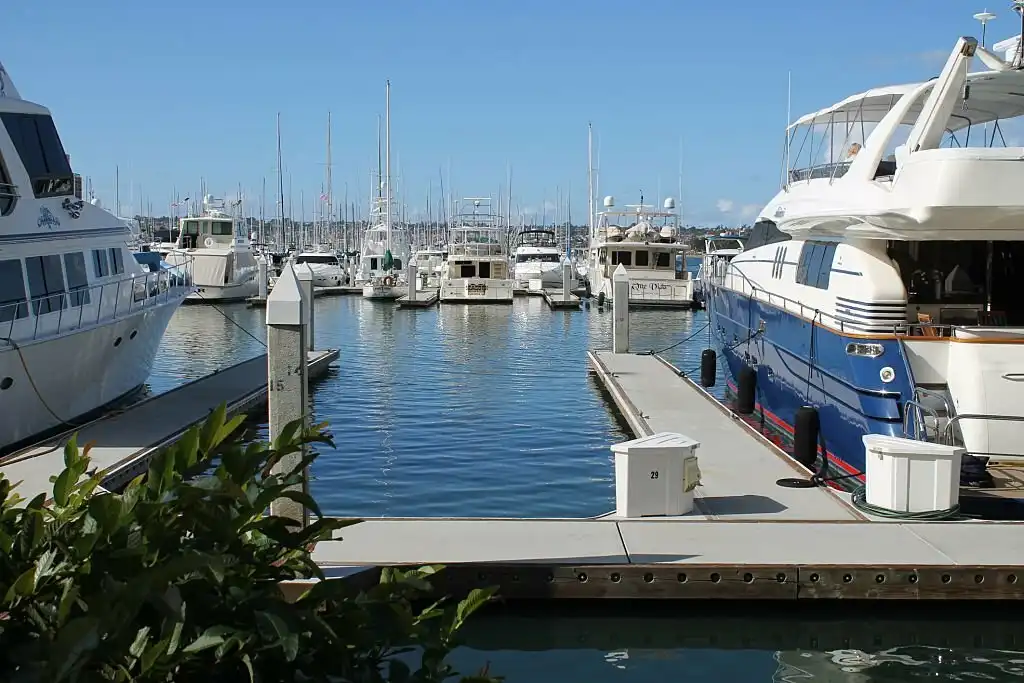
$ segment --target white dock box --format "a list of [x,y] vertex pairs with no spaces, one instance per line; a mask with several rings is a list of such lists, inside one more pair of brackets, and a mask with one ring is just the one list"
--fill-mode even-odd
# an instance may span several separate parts
[[540,292],[538,291],[543,291],[543,280],[539,278],[529,279],[528,285],[529,291]]
[[870,505],[901,512],[920,512],[946,510],[956,505],[959,501],[961,461],[965,448],[902,438],[867,433],[862,438],[865,448],[865,499]]
[[675,433],[659,433],[653,435],[613,445],[611,449],[614,454],[617,516],[626,518],[681,515],[692,511],[694,504],[694,489],[701,482],[696,453],[699,443],[688,437]]

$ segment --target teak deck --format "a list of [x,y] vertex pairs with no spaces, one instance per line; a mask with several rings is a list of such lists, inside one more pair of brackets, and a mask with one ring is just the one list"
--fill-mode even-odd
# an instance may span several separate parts
[[[619,519],[613,514],[594,519],[373,519],[342,530],[340,539],[318,545],[313,556],[331,574],[350,574],[351,582],[374,581],[379,566],[437,564],[447,565],[433,582],[438,593],[462,594],[475,587],[496,585],[505,599],[578,598],[821,599],[1024,599],[1024,546],[1016,541],[1024,526],[1015,522],[909,522],[869,520],[838,494],[826,488],[798,489],[778,487],[775,480],[809,474],[658,356],[590,352],[589,361],[602,384],[637,436],[673,430],[698,440],[702,481],[693,515],[667,518]],[[300,581],[288,589],[301,590]]]
[[[171,445],[192,426],[201,421],[220,403],[226,403],[229,414],[244,413],[265,401],[267,391],[267,358],[264,354],[142,401],[76,429],[79,445],[93,444],[90,453],[92,463],[104,477],[104,488],[115,489],[146,470],[150,459],[162,449]],[[11,481],[20,483],[17,492],[26,499],[31,499],[40,493],[53,491],[49,478],[63,470],[63,446],[71,431],[42,443],[0,459],[0,471]],[[308,352],[310,379],[324,375],[339,355],[337,350]]]

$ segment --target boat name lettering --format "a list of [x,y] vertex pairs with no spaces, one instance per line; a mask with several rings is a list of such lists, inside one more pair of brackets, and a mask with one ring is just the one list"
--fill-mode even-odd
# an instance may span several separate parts
[[486,284],[482,283],[470,283],[467,287],[467,292],[470,294],[484,294],[487,288]]
[[631,291],[636,291],[641,292],[647,290],[655,290],[659,291],[669,289],[671,289],[671,285],[661,282],[631,282]]

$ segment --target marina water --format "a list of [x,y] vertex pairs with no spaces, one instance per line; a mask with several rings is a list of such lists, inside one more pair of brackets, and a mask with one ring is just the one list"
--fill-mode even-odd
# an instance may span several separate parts
[[[323,450],[313,467],[311,489],[326,514],[342,516],[435,516],[586,517],[606,513],[615,506],[611,444],[631,437],[587,371],[586,350],[611,347],[611,311],[551,311],[539,297],[517,297],[512,306],[444,306],[421,310],[397,310],[392,303],[345,296],[316,300],[317,348],[340,348],[340,362],[312,391],[316,420],[328,423],[337,447]],[[456,653],[455,663],[466,673],[487,663],[510,681],[807,681],[1024,680],[1024,630],[1013,617],[987,619],[980,635],[977,622],[944,614],[950,635],[977,634],[972,640],[916,638],[917,622],[900,617],[845,618],[841,615],[779,615],[770,611],[750,619],[707,618],[665,607],[639,617],[579,615],[560,602],[540,608],[548,617],[514,615],[488,619],[484,632]],[[264,352],[265,311],[238,305],[185,306],[170,321],[148,388],[157,394]],[[709,346],[704,312],[632,311],[630,317],[632,351],[666,350],[663,355],[680,368],[697,375],[701,351]],[[817,649],[819,627],[849,635],[850,648]],[[266,438],[266,421],[254,422],[255,434]],[[778,642],[765,646],[763,633],[777,633]],[[934,618],[918,624],[935,632]]]

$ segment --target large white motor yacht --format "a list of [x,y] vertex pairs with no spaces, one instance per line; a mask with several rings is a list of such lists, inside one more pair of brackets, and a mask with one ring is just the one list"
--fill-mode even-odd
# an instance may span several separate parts
[[514,252],[514,274],[517,287],[528,288],[533,280],[540,280],[542,287],[562,287],[562,265],[565,259],[563,252],[558,247],[554,231],[547,229],[525,229],[519,233],[519,243]]
[[511,276],[507,250],[508,230],[503,220],[491,210],[490,198],[468,198],[462,200],[462,208],[457,211],[449,236],[448,255],[442,274],[439,298],[442,303],[512,303],[514,294],[514,282]]
[[313,275],[313,286],[318,287],[333,287],[345,285],[348,276],[336,252],[324,246],[321,246],[315,250],[306,250],[295,255],[294,260],[296,265],[307,264]]
[[151,272],[136,261],[127,245],[132,236],[128,225],[97,205],[83,201],[76,192],[73,171],[48,109],[22,99],[6,71],[0,66],[0,365],[0,451],[7,451],[51,431],[78,426],[83,418],[135,392],[144,385],[170,317],[191,290],[166,272]]

